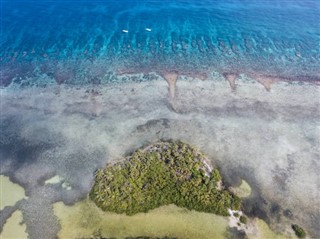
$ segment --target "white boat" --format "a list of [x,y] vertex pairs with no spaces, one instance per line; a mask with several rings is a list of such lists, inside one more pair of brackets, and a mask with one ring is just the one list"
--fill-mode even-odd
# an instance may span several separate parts
[[150,28],[145,28],[145,30],[151,32],[153,30]]
[[122,32],[126,33],[130,32],[128,30],[124,29],[123,28]]

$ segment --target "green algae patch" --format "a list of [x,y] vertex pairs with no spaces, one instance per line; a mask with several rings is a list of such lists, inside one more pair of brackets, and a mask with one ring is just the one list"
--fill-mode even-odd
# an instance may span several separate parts
[[232,192],[236,195],[241,198],[249,197],[251,194],[252,190],[250,186],[245,180],[241,180],[241,183],[239,187],[231,187],[230,190]]
[[58,234],[58,238],[115,238],[119,239],[130,238],[176,238],[193,239],[197,238],[206,239],[225,239],[225,235],[228,227],[228,220],[226,217],[217,215],[210,213],[199,212],[178,207],[174,205],[168,205],[157,208],[146,213],[140,213],[130,216],[124,214],[120,214],[112,212],[104,212],[94,204],[91,200],[86,199],[71,206],[67,206],[62,202],[53,203],[54,214],[58,217],[61,228]]
[[161,142],[152,145],[142,150],[138,150],[121,162],[112,165],[108,164],[106,168],[97,171],[94,185],[89,196],[102,210],[131,215],[142,212],[146,212],[164,205],[174,204],[179,207],[226,216],[229,215],[228,209],[238,210],[240,207],[240,198],[231,193],[222,187],[220,172],[216,169],[212,170],[210,166],[207,162],[206,156],[190,145],[180,142]]

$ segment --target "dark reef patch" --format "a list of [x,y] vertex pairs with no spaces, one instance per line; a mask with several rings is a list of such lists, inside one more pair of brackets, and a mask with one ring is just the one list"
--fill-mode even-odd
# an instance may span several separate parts
[[166,128],[166,129],[170,128],[170,120],[165,118],[160,118],[162,119],[155,119],[147,121],[145,124],[139,125],[136,128],[137,132],[140,133],[148,131],[153,128],[159,127],[162,128]]
[[6,87],[10,85],[13,81],[18,84],[19,84],[28,78],[32,77],[36,75],[34,64],[33,64],[29,62],[21,62],[17,63],[13,63],[1,64],[0,73],[0,87]]
[[228,228],[227,232],[226,233],[226,239],[246,239],[247,237],[245,231],[241,230],[236,229],[238,228],[233,227],[232,228]]

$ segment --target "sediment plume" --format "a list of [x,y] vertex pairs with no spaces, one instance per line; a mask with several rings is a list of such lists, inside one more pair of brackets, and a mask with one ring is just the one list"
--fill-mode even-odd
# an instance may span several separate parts
[[170,100],[173,100],[175,98],[176,84],[178,76],[179,76],[177,72],[164,72],[166,73],[162,73],[161,76],[167,81],[169,89],[169,94]]
[[276,78],[270,76],[258,74],[254,74],[250,75],[251,77],[264,86],[267,91],[270,91],[271,90],[271,86],[276,80]]
[[230,86],[232,90],[235,90],[236,89],[236,85],[235,82],[239,75],[235,73],[224,73],[222,74],[227,81],[228,81]]

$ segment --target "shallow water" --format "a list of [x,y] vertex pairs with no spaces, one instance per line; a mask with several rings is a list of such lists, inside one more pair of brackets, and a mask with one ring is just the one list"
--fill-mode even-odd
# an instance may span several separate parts
[[[2,36],[0,42],[0,132],[0,152],[1,174],[23,187],[28,198],[13,202],[0,211],[0,229],[1,235],[14,224],[19,225],[17,214],[21,212],[29,238],[53,238],[67,231],[55,215],[55,206],[66,207],[85,199],[92,185],[95,170],[110,162],[118,160],[140,147],[161,140],[182,140],[198,147],[209,156],[212,164],[220,169],[227,186],[239,186],[243,178],[251,188],[250,196],[244,199],[243,211],[264,228],[271,228],[266,237],[274,237],[274,232],[281,232],[288,236],[294,235],[289,225],[296,223],[304,227],[311,237],[319,237],[320,206],[319,202],[320,114],[320,96],[319,1],[314,0],[294,1],[237,1],[233,0],[173,1],[38,1],[2,0],[1,4]],[[204,223],[203,231],[210,231],[212,227]],[[3,195],[10,189],[2,188],[1,199],[5,199]],[[128,220],[128,228],[138,223]],[[202,222],[212,215],[197,218]],[[113,222],[115,227],[122,224]]]
[[[24,186],[28,199],[14,206],[5,209],[2,215],[10,215],[8,211],[18,209],[22,211],[29,236],[33,238],[54,237],[60,230],[59,222],[54,216],[52,204],[59,201],[69,204],[85,198],[91,187],[95,170],[104,166],[106,162],[117,160],[138,148],[161,139],[179,139],[197,146],[211,158],[213,165],[219,167],[227,184],[238,185],[242,177],[252,188],[251,196],[245,202],[244,211],[252,216],[258,216],[266,220],[273,229],[281,231],[293,222],[297,222],[316,236],[319,217],[317,213],[318,199],[319,140],[318,115],[319,102],[316,100],[319,93],[319,86],[312,84],[291,84],[283,82],[273,83],[271,91],[267,91],[264,86],[256,82],[244,79],[238,82],[236,91],[231,89],[228,82],[221,77],[206,81],[201,81],[197,79],[181,80],[177,82],[177,91],[174,100],[170,99],[166,82],[161,79],[148,82],[113,84],[103,87],[88,87],[84,88],[64,87],[31,88],[17,91],[9,89],[2,91],[3,112],[1,116],[2,136],[2,173]],[[45,184],[46,180],[50,179],[58,174],[64,180],[56,184]],[[71,190],[62,187],[64,182],[71,186]]]
[[[138,237],[145,236],[159,238],[163,237],[191,239],[198,238],[207,239],[219,239],[236,237],[237,234],[228,229],[228,218],[207,213],[192,211],[177,207],[173,205],[163,206],[146,213],[140,213],[133,216],[127,216],[123,214],[117,214],[109,212],[103,212],[90,200],[87,199],[72,206],[66,206],[60,202],[53,205],[55,214],[59,218],[62,229],[58,234],[59,238],[89,238],[93,235],[100,235],[109,238],[119,238]],[[250,228],[248,235],[248,239],[263,239],[267,238],[282,239],[295,238],[275,233],[271,231],[267,224],[259,218],[249,222],[246,227]]]
[[103,212],[90,201],[86,200],[71,207],[64,206],[62,202],[54,205],[55,214],[59,217],[63,229],[57,234],[61,238],[77,238],[81,237],[88,238],[100,229],[101,235],[111,238],[120,238],[146,236],[153,237],[164,237],[166,236],[174,238],[204,238],[215,238],[220,239],[224,238],[227,232],[228,220],[224,217],[211,214],[201,213],[179,208],[173,205],[166,206],[153,210],[148,213],[140,213],[133,216],[129,216],[113,213]]

